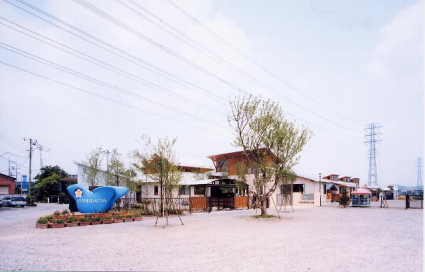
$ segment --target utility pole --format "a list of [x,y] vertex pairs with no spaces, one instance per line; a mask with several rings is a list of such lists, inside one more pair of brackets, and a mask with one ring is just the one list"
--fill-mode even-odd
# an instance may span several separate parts
[[40,152],[40,169],[43,168],[42,152],[43,151],[48,152],[50,149],[43,146],[39,144],[38,148]]
[[321,175],[321,173],[319,173],[319,184],[320,188],[319,186],[320,201],[320,207],[322,203],[322,199],[321,201],[322,197],[322,191],[321,193],[322,188]]
[[380,128],[382,127],[377,124],[378,123],[373,123],[368,125],[368,127],[364,130],[366,130],[368,134],[364,135],[367,139],[368,140],[363,143],[368,143],[369,145],[369,150],[368,154],[369,160],[368,184],[370,186],[377,186],[379,185],[377,172],[376,155],[377,155],[376,148],[376,143],[382,141],[376,137],[382,134],[375,131]]
[[[34,140],[30,138],[29,140],[30,144],[29,153],[29,174],[28,191],[28,196],[32,195],[31,194],[31,184],[32,180],[31,175],[32,167],[31,169],[32,163],[32,155],[33,147],[31,146],[35,145],[33,146],[37,145],[37,140]],[[23,139],[26,141],[27,141],[27,139]]]
[[421,157],[420,156],[417,160],[417,165],[418,169],[417,176],[417,186],[420,191],[423,185],[422,182],[422,176],[423,162]]

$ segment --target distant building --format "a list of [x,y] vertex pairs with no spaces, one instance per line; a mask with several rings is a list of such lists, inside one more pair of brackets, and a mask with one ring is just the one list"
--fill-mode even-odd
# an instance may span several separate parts
[[2,174],[0,174],[0,195],[10,194],[14,194],[15,193],[16,183],[16,178]]

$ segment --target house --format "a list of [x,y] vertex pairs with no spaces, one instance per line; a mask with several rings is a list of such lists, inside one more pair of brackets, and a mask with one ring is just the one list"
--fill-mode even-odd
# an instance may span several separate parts
[[16,183],[16,178],[7,175],[1,174],[0,175],[0,195],[14,194],[15,193]]
[[[269,199],[269,207],[271,203],[280,206],[287,203],[284,200],[284,195],[292,191],[292,195],[290,201],[294,206],[303,203],[309,203],[317,205],[320,205],[320,192],[322,192],[322,199],[325,199],[324,189],[320,191],[320,182],[314,179],[297,175],[296,181],[289,187],[281,185],[276,189]],[[236,152],[226,153],[208,156],[212,161],[217,171],[211,174],[217,178],[225,176],[229,179],[237,181],[238,179],[238,173],[237,166],[240,164],[245,164],[247,168],[246,180],[248,185],[248,190],[252,190],[253,187],[254,177],[253,169],[250,165],[246,154],[242,151],[238,151]],[[274,155],[268,150],[264,149],[264,153],[269,156],[268,160],[271,164]]]
[[360,182],[359,178],[352,178],[348,176],[346,176],[339,178],[339,175],[335,174],[330,174],[332,175],[324,176],[322,181],[326,184],[324,188],[323,188],[326,193],[326,201],[339,201],[340,195],[341,197],[342,192],[346,191],[350,197],[352,191],[354,191],[358,186],[359,188],[359,182]]

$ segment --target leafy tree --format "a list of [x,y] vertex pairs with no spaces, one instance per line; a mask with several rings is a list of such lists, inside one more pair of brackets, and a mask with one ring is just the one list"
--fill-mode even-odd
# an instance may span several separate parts
[[52,173],[51,175],[47,177],[36,183],[36,188],[39,197],[53,195],[58,195],[59,191],[58,183],[60,178],[59,174],[55,173]]
[[40,171],[42,171],[33,178],[37,181],[40,181],[48,177],[49,177],[55,173],[61,178],[64,178],[68,176],[68,173],[61,168],[58,165],[54,166],[46,166],[41,168]]
[[176,142],[176,138],[171,140],[167,138],[158,140],[156,144],[152,143],[149,137],[143,136],[142,138],[145,144],[145,151],[141,152],[137,150],[134,151],[134,156],[138,163],[134,165],[137,170],[148,176],[149,179],[159,184],[161,200],[160,204],[162,216],[165,217],[165,213],[167,213],[172,209],[172,190],[177,187],[182,177],[182,174],[178,167],[178,162],[173,149]]
[[100,177],[100,170],[102,166],[103,159],[102,155],[103,151],[102,151],[101,147],[97,147],[93,149],[92,150],[90,154],[86,156],[86,160],[81,163],[86,167],[83,167],[83,173],[82,173],[87,182],[89,186],[89,187],[93,187],[97,186],[99,182],[98,180]]
[[112,153],[111,154],[111,159],[109,160],[106,178],[106,183],[107,185],[120,186],[125,186],[127,182],[126,181],[125,174],[126,170],[124,166],[124,162],[122,161],[121,154],[116,150],[118,149],[113,149]]
[[256,204],[261,210],[261,216],[267,216],[267,200],[276,189],[277,185],[283,182],[286,174],[298,163],[300,158],[298,154],[310,138],[311,134],[310,129],[303,127],[299,128],[296,124],[285,119],[282,110],[278,104],[269,100],[264,100],[259,97],[251,96],[241,97],[236,101],[230,103],[231,107],[231,111],[228,117],[229,123],[236,136],[234,146],[242,148],[249,167],[252,168],[254,176],[253,185],[253,194]]

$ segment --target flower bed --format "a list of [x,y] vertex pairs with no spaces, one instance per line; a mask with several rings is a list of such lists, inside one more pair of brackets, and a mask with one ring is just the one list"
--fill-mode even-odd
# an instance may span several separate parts
[[47,216],[38,218],[36,224],[36,228],[42,229],[53,228],[73,227],[82,226],[92,225],[107,224],[128,222],[141,221],[142,219],[141,214],[137,212],[102,213],[88,214],[80,214],[70,213],[67,209],[62,212],[56,211],[52,214]]

